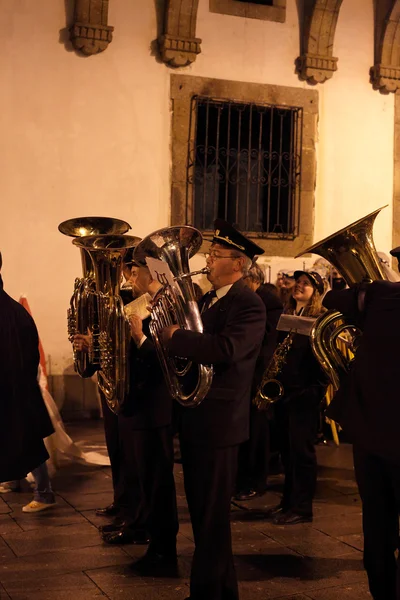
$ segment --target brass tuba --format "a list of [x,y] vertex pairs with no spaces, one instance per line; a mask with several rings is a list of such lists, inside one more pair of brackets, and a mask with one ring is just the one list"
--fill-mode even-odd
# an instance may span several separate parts
[[[70,307],[67,312],[68,328],[68,339],[73,345],[74,335],[78,333],[87,334],[98,327],[96,286],[94,280],[94,267],[90,256],[84,247],[80,248],[83,276],[75,279],[74,291],[70,301]],[[124,234],[131,228],[127,222],[117,219],[105,217],[80,217],[67,220],[59,224],[58,229],[62,234],[75,238],[103,234]],[[74,366],[77,373],[83,377],[91,376],[93,371],[89,369],[89,364],[99,364],[99,356],[96,348],[93,344],[91,354],[73,349]]]
[[198,230],[190,226],[173,226],[156,231],[146,237],[139,243],[134,252],[134,262],[146,267],[146,258],[153,258],[164,261],[168,266],[174,278],[173,287],[164,281],[160,281],[163,285],[154,297],[151,312],[150,330],[159,358],[170,393],[182,406],[191,407],[197,406],[204,398],[208,392],[212,383],[213,371],[213,366],[200,364],[194,365],[189,361],[169,356],[160,339],[160,331],[168,325],[177,324],[184,329],[199,332],[203,332],[203,326],[197,302],[195,296],[191,276],[200,273],[208,273],[207,267],[191,274],[189,270],[189,258],[196,254],[202,243],[202,235]]
[[[372,233],[375,218],[384,207],[382,207],[344,228],[307,249],[298,256],[308,253],[318,254],[330,262],[342,275],[348,285],[359,283],[387,279],[382,268],[374,245]],[[339,337],[346,332],[350,333],[353,340],[361,333],[358,327],[348,322],[342,313],[331,309],[318,318],[311,329],[310,340],[314,354],[331,381],[335,390],[339,388],[341,376],[348,372],[351,360],[348,358],[349,352],[343,352],[343,347],[348,345],[339,342]],[[354,351],[354,344],[350,342],[351,347]]]
[[125,235],[94,235],[74,239],[73,244],[85,250],[90,257],[93,265],[97,302],[98,322],[92,329],[92,336],[91,345],[99,350],[99,360],[100,368],[97,372],[99,388],[103,393],[109,407],[116,415],[120,412],[129,389],[129,363],[130,331],[129,322],[125,315],[122,299],[119,294],[122,272],[122,266],[123,258],[129,248],[135,247],[141,238]]

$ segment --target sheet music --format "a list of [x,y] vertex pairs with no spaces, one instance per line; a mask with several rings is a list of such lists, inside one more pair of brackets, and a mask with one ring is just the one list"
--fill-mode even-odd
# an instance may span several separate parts
[[317,318],[310,317],[304,317],[295,315],[287,314],[282,314],[279,320],[277,327],[277,331],[293,331],[301,335],[309,336],[312,327]]
[[175,286],[174,278],[172,273],[168,265],[164,261],[150,257],[146,257],[146,262],[151,274],[152,278],[157,281],[162,285],[168,283],[171,287]]
[[151,302],[151,298],[150,294],[146,293],[139,297],[128,304],[124,306],[125,315],[129,318],[130,316],[134,314],[138,316],[143,320],[149,317],[150,313],[147,308]]

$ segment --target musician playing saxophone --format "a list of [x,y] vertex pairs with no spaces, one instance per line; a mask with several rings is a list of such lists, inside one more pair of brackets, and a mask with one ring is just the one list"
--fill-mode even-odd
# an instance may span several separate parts
[[[314,444],[317,432],[320,402],[324,396],[327,383],[326,378],[312,352],[308,335],[281,332],[279,342],[292,338],[280,372],[277,376],[283,387],[283,396],[273,405],[285,478],[283,495],[279,505],[270,510],[270,514],[275,524],[284,525],[311,522],[313,517],[313,502],[317,478],[317,464]],[[325,310],[322,306],[322,296],[324,289],[323,280],[317,272],[295,271],[294,276],[296,282],[284,312],[290,314],[307,317],[317,317]]]

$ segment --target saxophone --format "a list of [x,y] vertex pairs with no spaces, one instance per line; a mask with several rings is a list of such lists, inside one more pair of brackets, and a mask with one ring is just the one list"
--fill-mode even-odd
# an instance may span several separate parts
[[284,390],[282,383],[277,379],[287,361],[287,356],[291,349],[296,332],[291,330],[284,339],[277,347],[273,355],[269,364],[264,373],[256,394],[252,401],[253,404],[258,410],[263,411],[267,410],[283,396]]

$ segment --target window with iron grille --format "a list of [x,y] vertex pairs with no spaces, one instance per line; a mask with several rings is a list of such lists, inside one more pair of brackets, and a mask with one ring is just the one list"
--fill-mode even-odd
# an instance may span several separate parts
[[215,217],[223,218],[232,223],[241,230],[259,237],[293,239],[298,233],[300,203],[302,130],[303,108],[236,102],[197,96],[192,99],[189,152],[187,165],[188,221],[201,230],[212,230]]

